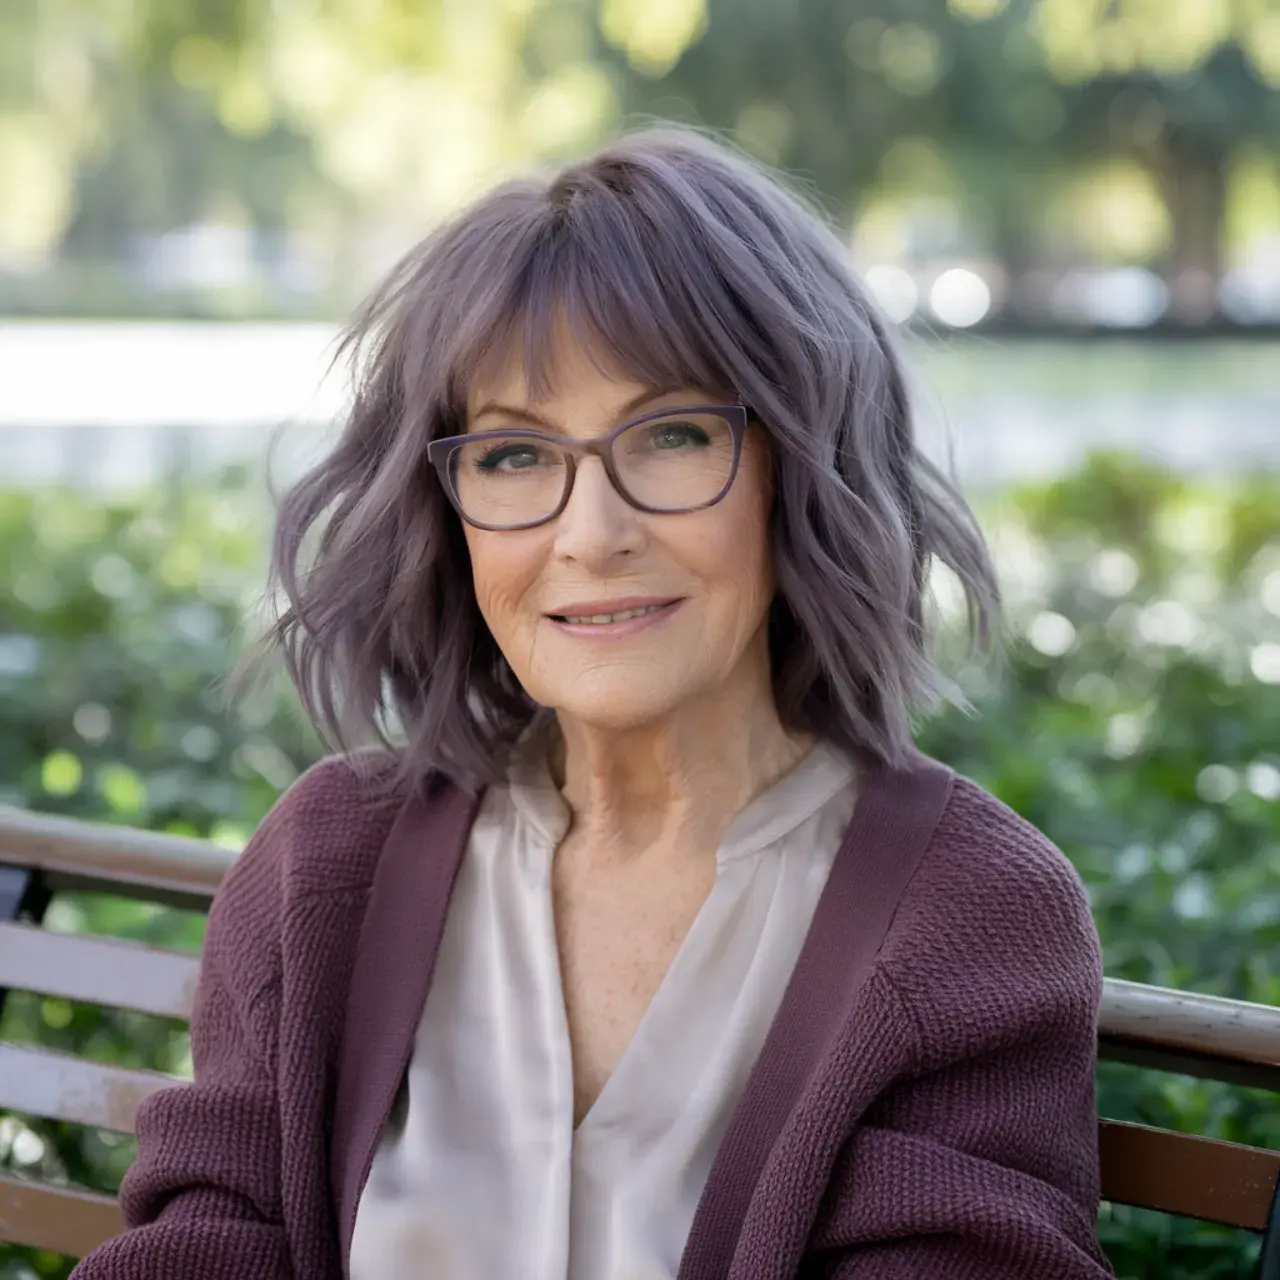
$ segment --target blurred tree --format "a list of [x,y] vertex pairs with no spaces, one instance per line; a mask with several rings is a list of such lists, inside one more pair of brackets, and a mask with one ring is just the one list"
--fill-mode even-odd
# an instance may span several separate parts
[[1280,123],[1280,4],[1267,0],[1235,4],[1180,0],[1155,6],[1148,0],[1125,0],[1109,6],[1093,0],[1037,0],[1036,26],[1050,72],[1068,88],[1070,104],[1064,123],[1064,144],[1071,154],[1084,159],[1092,149],[1118,151],[1138,159],[1156,178],[1170,214],[1170,233],[1164,261],[1175,316],[1192,324],[1208,319],[1215,309],[1215,287],[1221,274],[1228,171],[1232,154],[1251,141],[1263,142],[1275,151]]
[[1133,157],[1154,173],[1170,215],[1171,234],[1164,262],[1178,316],[1194,322],[1208,318],[1219,273],[1227,165],[1234,148],[1253,140],[1275,149],[1280,129],[1280,10],[1274,0],[1235,5],[1226,0],[1120,0],[949,0],[869,0],[852,15],[847,5],[828,0],[782,5],[770,0],[706,0],[707,13],[688,52],[658,79],[634,56],[625,101],[630,109],[682,115],[734,130],[750,149],[807,176],[844,209],[857,208],[877,182],[912,176],[884,172],[904,138],[929,138],[963,189],[973,224],[1015,270],[1046,247],[1034,243],[1037,215],[1062,172],[1109,154]]
[[[0,263],[14,300],[41,289],[44,307],[102,306],[94,297],[149,290],[178,308],[221,295],[224,311],[279,309],[294,289],[299,307],[335,311],[412,235],[512,164],[574,151],[601,137],[621,112],[690,118],[734,132],[747,147],[811,180],[843,218],[903,189],[930,196],[929,209],[910,224],[908,249],[931,255],[992,249],[1017,272],[1039,258],[1081,252],[1079,228],[1043,217],[1070,175],[1104,157],[1126,158],[1149,176],[1168,223],[1154,238],[1112,237],[1117,252],[1160,252],[1178,315],[1193,321],[1208,314],[1219,266],[1228,163],[1243,146],[1275,159],[1280,115],[1280,2],[1262,0],[866,0],[853,11],[838,0],[494,0],[470,5],[354,0],[150,0],[106,6],[89,0],[13,0],[0,8]],[[221,240],[162,238],[169,232],[205,225],[227,229]],[[239,229],[243,262],[216,265]]]
[[[226,5],[205,0],[101,6],[84,0],[17,0],[0,8],[0,187],[18,192],[18,203],[0,216],[0,271],[8,265],[16,298],[24,275],[45,267],[53,280],[54,308],[101,307],[101,298],[81,291],[86,279],[107,297],[167,289],[177,307],[200,305],[238,272],[257,285],[225,290],[226,310],[244,312],[276,307],[290,275],[289,246],[310,255],[311,275],[335,286],[320,305],[342,308],[390,252],[516,159],[597,137],[613,105],[608,83],[586,58],[575,55],[574,5],[564,5],[557,42],[545,43],[540,74],[521,55],[533,6],[511,2],[467,6],[394,0],[372,6],[352,0],[242,0]],[[215,240],[162,236],[204,224],[243,232],[245,261],[218,272]],[[75,277],[59,286],[58,271],[66,263]],[[579,24],[589,36],[589,13]]]

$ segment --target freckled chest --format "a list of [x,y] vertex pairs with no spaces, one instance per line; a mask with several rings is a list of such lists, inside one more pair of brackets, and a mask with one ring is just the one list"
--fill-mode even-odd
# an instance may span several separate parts
[[558,949],[574,1069],[574,1123],[580,1123],[617,1067],[716,880],[716,864],[711,857],[644,859],[621,865],[591,865],[589,855],[571,835],[559,846],[552,868],[552,889]]

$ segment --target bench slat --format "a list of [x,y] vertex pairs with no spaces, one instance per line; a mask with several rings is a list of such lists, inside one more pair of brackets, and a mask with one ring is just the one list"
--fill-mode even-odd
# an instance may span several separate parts
[[63,1054],[0,1042],[0,1108],[43,1117],[104,1128],[124,1133],[134,1133],[138,1106],[145,1097],[163,1088],[180,1083],[179,1079],[160,1073],[94,1063]]
[[1280,1069],[1280,1008],[1233,999],[1163,988],[1111,978],[1105,981],[1100,1020],[1102,1034],[1111,1039],[1126,1039],[1173,1048],[1189,1048]]
[[[1118,1122],[1102,1121],[1100,1131],[1104,1200],[1179,1214],[1256,1231],[1263,1231],[1280,1168],[1280,1154]],[[121,1229],[119,1213],[113,1199],[0,1177],[0,1239],[80,1257]]]
[[87,936],[55,933],[27,924],[0,922],[0,989],[14,989],[179,1019],[189,1019],[200,965],[198,957],[154,949],[133,943]]
[[1265,1229],[1273,1195],[1280,1175],[1280,1153],[1128,1123],[1104,1120],[1099,1124],[1103,1199],[1118,1204],[1141,1207],[1260,1232]]
[[114,1199],[84,1191],[52,1187],[0,1175],[0,1241],[23,1245],[79,1258],[123,1230],[122,1216]]
[[51,884],[108,889],[115,887],[130,897],[159,896],[196,909],[205,908],[237,854],[204,840],[32,812],[0,804],[0,862],[44,870]]
[[1114,979],[1105,980],[1099,1031],[1099,1055],[1104,1058],[1152,1068],[1280,1091],[1280,1008],[1242,1001],[1166,989]]

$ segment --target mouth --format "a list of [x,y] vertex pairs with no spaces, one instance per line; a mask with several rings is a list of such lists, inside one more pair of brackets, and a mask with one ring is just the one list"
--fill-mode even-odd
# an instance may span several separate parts
[[641,600],[624,600],[575,604],[545,615],[558,629],[575,634],[612,638],[631,634],[663,620],[674,612],[682,602],[681,598],[667,599],[650,599]]

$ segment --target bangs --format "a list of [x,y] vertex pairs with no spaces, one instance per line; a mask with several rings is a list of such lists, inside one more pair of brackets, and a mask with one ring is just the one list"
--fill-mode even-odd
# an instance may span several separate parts
[[399,753],[398,777],[426,787],[443,775],[473,786],[500,779],[506,753],[539,712],[491,634],[480,609],[460,519],[424,456],[427,441],[465,430],[468,398],[478,384],[518,373],[535,402],[553,395],[568,352],[580,353],[605,376],[659,391],[694,388],[743,404],[768,431],[775,486],[769,521],[775,583],[767,627],[775,700],[783,722],[887,763],[911,759],[913,714],[934,704],[942,683],[927,642],[921,597],[934,559],[949,567],[965,586],[971,633],[980,643],[998,633],[999,593],[982,534],[957,488],[916,448],[906,379],[886,325],[851,271],[846,244],[816,208],[754,162],[690,131],[664,129],[629,136],[551,176],[507,182],[467,208],[405,255],[356,315],[340,349],[354,364],[354,396],[339,440],[279,502],[267,599],[287,601],[264,638],[265,651],[281,654],[309,717],[324,739],[342,748],[373,741]]
[[[565,341],[572,341],[604,377],[660,389],[690,387],[734,399],[743,395],[745,355],[737,346],[719,350],[709,336],[708,314],[724,317],[733,310],[729,289],[707,269],[689,272],[695,253],[666,227],[662,236],[648,234],[636,203],[622,200],[613,192],[598,190],[580,194],[570,207],[543,207],[543,225],[505,263],[504,279],[493,280],[493,262],[475,264],[476,273],[487,272],[492,286],[460,327],[447,359],[452,417],[464,418],[468,396],[477,383],[491,384],[518,371],[535,403],[554,394]],[[735,321],[729,320],[722,332],[732,333]]]

